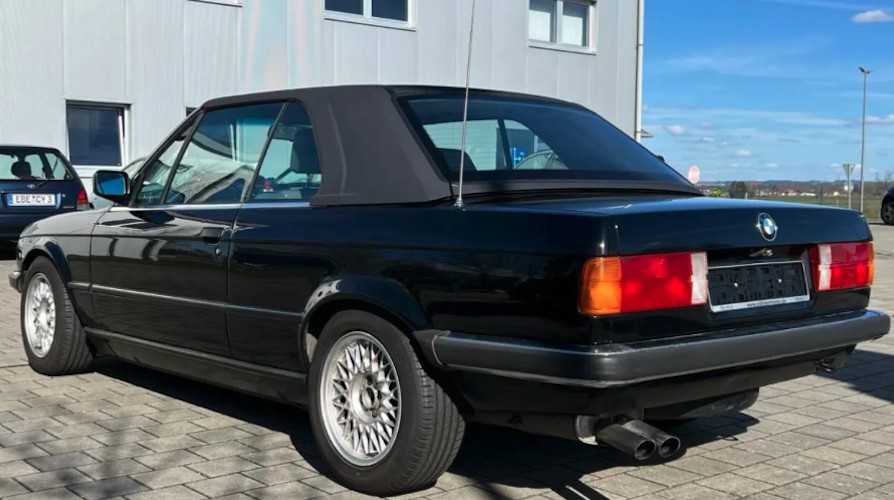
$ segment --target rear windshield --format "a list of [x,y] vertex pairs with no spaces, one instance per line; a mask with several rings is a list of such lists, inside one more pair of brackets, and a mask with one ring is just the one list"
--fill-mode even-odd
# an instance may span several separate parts
[[[621,131],[596,114],[583,108],[565,104],[523,99],[472,95],[469,103],[464,168],[466,180],[564,180],[635,181],[658,183],[689,184],[678,173]],[[446,177],[457,181],[462,149],[462,124],[464,100],[462,95],[446,95],[433,97],[407,98],[402,105]]]
[[0,147],[0,181],[20,180],[27,181],[67,180],[75,178],[73,172],[65,159],[55,151],[32,148],[22,148]]

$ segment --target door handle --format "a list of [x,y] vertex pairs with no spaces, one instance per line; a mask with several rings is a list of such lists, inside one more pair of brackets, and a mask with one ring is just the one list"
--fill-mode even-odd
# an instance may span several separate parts
[[222,238],[224,232],[224,228],[206,227],[201,230],[199,236],[204,242],[211,244],[216,244],[220,242]]

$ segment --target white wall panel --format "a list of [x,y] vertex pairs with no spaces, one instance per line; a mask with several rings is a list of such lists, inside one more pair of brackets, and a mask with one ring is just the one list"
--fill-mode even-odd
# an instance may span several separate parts
[[333,30],[334,38],[334,49],[333,58],[324,60],[323,66],[334,65],[335,84],[355,84],[372,83],[378,81],[378,35],[380,28],[363,24],[346,22],[324,21],[326,24],[325,29]]
[[240,88],[258,91],[281,89],[288,86],[289,60],[288,49],[291,44],[287,43],[288,37],[288,4],[281,0],[259,0],[245,3],[241,16],[240,65],[238,75],[240,79]]
[[378,66],[378,82],[386,84],[399,84],[416,83],[418,79],[418,59],[417,55],[418,45],[416,41],[417,33],[404,30],[380,30],[378,36],[377,62]]
[[526,53],[527,39],[527,9],[521,9],[517,7],[517,0],[493,0],[494,24],[492,40],[493,58],[491,72],[491,86],[500,89],[521,92],[525,90],[526,69],[527,61]]
[[[149,154],[185,117],[184,87],[183,18],[183,4],[181,0],[127,0],[127,41],[129,66],[128,95],[132,103],[130,135],[131,155],[127,160],[132,160]],[[152,18],[151,24],[145,21]]]
[[239,88],[238,63],[240,43],[239,35],[241,7],[225,6],[213,3],[184,1],[184,34],[185,94],[186,104],[197,105],[211,98],[235,94]]
[[63,15],[62,0],[49,0],[38,2],[31,0],[3,0],[0,4],[0,143],[17,143],[52,146],[66,151],[66,135],[63,77]]
[[[323,15],[323,2],[301,2],[289,1],[288,6],[288,12],[286,20],[287,28],[287,38],[281,42],[287,46],[287,60],[279,62],[288,70],[288,87],[310,86],[330,84],[334,81],[334,68],[329,64],[329,72],[324,72],[322,61],[325,57],[333,57],[334,33],[330,30],[324,30]],[[275,2],[281,0],[244,0],[247,2]]]
[[127,81],[128,65],[126,41],[125,2],[118,0],[64,0],[64,47],[65,93],[69,99],[94,99],[109,102],[125,102],[127,98]]
[[464,80],[464,64],[460,65],[455,52],[460,42],[461,35],[458,28],[458,10],[453,2],[442,1],[428,2],[417,0],[417,14],[416,12],[418,55],[418,83],[423,84],[446,85],[457,85]]

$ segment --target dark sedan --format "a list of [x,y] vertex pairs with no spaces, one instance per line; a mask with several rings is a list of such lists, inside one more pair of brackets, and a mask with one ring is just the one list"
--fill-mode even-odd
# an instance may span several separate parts
[[9,280],[22,294],[22,336],[30,367],[43,374],[62,375],[87,370],[96,356],[109,356],[309,408],[312,429],[322,455],[338,479],[357,491],[390,496],[432,485],[456,457],[468,421],[490,423],[612,447],[639,459],[675,456],[681,440],[655,426],[660,421],[708,417],[749,407],[763,386],[842,366],[857,344],[888,334],[890,317],[868,309],[874,266],[872,234],[861,213],[828,207],[705,197],[678,173],[593,112],[575,104],[524,95],[472,90],[467,106],[463,91],[449,88],[362,86],[294,90],[215,99],[191,115],[149,156],[134,180],[120,171],[97,172],[94,191],[115,204],[109,209],[53,217],[30,226],[19,241],[18,267]]
[[57,214],[90,208],[86,191],[77,174],[63,154],[54,148],[28,146],[0,145],[0,219],[0,240],[15,242],[24,228],[35,221]]

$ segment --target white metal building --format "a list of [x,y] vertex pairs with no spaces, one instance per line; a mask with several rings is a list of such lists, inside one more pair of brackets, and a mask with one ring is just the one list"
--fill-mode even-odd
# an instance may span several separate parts
[[[360,83],[412,83],[463,86],[473,0],[1,0],[0,5],[0,144],[19,143],[54,146],[67,153],[83,176],[98,168],[120,166],[149,153],[193,107],[214,96],[291,87]],[[639,128],[642,18],[642,0],[477,0],[473,49],[472,86],[535,93],[575,101],[592,108],[633,136]]]

